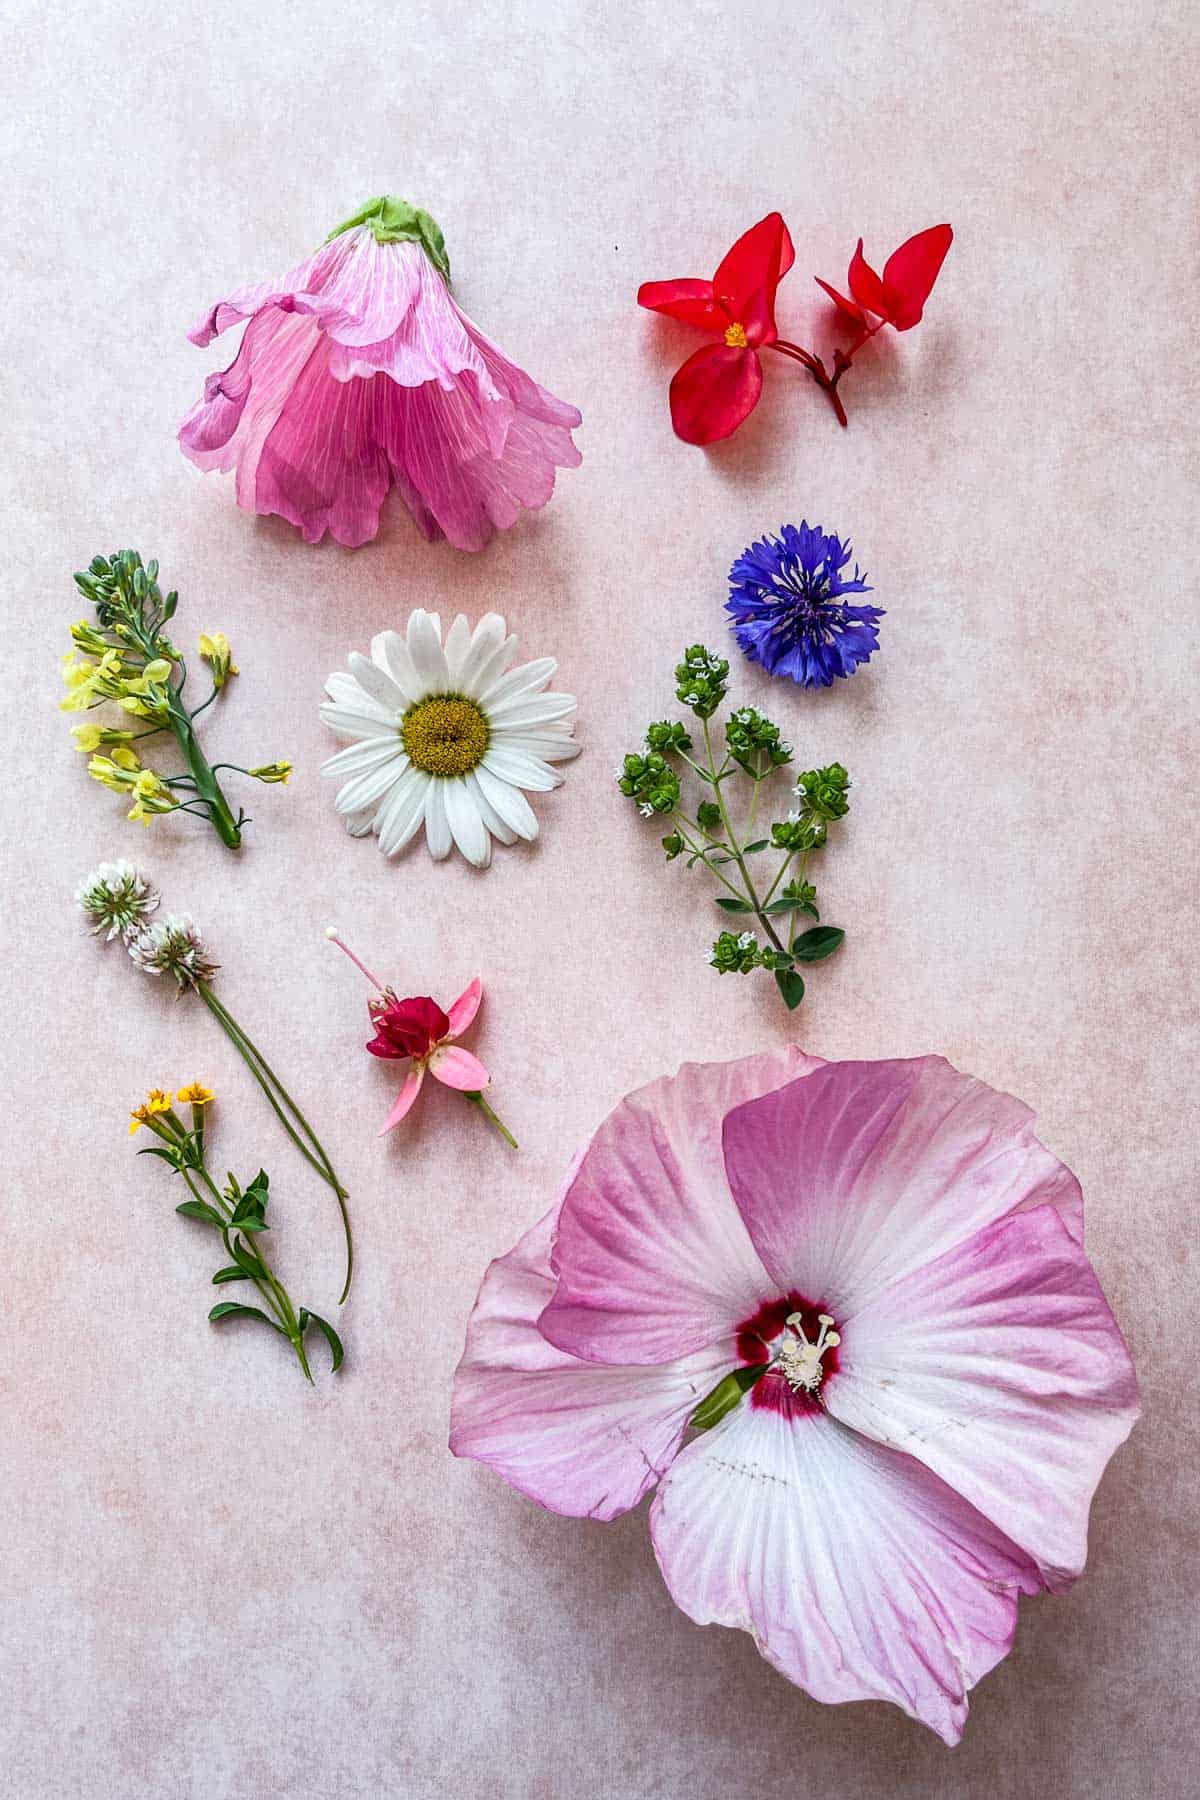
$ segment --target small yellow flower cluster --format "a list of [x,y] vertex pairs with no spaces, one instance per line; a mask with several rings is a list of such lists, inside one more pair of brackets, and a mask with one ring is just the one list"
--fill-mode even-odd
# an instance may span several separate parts
[[231,676],[237,676],[241,672],[233,662],[229,640],[223,632],[202,634],[197,642],[200,658],[210,664],[214,689],[219,691]]
[[[62,675],[70,692],[60,705],[63,711],[85,711],[106,701],[116,701],[126,712],[163,724],[169,717],[167,687],[172,665],[167,658],[157,657],[135,671],[124,667],[121,650],[106,647],[96,662],[86,658],[76,659],[76,650],[66,653]],[[79,638],[88,628],[77,626],[72,628],[72,635],[79,648]]]
[[125,744],[113,748],[110,756],[92,755],[88,764],[88,772],[93,778],[113,791],[131,795],[134,804],[127,816],[130,820],[148,825],[152,817],[175,810],[179,803],[161,777],[152,769],[142,766],[135,752]]
[[[173,1102],[170,1091],[156,1088],[151,1090],[142,1104],[130,1111],[129,1135],[133,1136],[142,1124],[154,1129],[153,1121],[157,1116],[171,1114]],[[195,1081],[176,1092],[175,1101],[182,1104],[188,1104],[198,1110],[212,1103],[215,1097],[214,1092],[201,1082]],[[180,1133],[184,1130],[177,1119],[172,1122]]]

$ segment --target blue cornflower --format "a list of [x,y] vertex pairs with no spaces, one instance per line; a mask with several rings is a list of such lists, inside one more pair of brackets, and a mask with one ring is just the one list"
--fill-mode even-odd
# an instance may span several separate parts
[[884,610],[870,605],[846,605],[841,596],[872,592],[856,565],[851,578],[841,574],[851,557],[851,545],[802,521],[801,526],[783,525],[777,538],[767,535],[747,548],[730,570],[731,593],[725,607],[734,620],[732,630],[742,651],[773,674],[785,675],[803,686],[831,686],[835,677],[847,677],[879,647],[877,624]]

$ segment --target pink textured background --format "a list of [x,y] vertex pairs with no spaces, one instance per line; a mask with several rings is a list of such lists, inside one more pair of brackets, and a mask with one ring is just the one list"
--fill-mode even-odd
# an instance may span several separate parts
[[[1196,11],[1168,0],[1142,15],[1125,0],[857,5],[487,4],[8,4],[2,68],[5,232],[6,858],[3,1096],[13,1152],[3,1193],[0,1517],[0,1792],[17,1800],[254,1796],[696,1797],[792,1793],[1012,1800],[1196,1793],[1195,993],[1193,513]],[[449,1382],[480,1273],[546,1205],[575,1145],[624,1090],[683,1060],[747,1052],[789,1030],[766,982],[717,981],[703,965],[715,911],[614,795],[614,759],[665,706],[680,644],[720,638],[724,569],[751,535],[803,514],[850,533],[888,611],[882,656],[838,692],[806,697],[738,670],[738,691],[781,716],[803,760],[844,759],[856,779],[853,816],[818,870],[826,915],[854,928],[841,959],[816,972],[796,1029],[824,1056],[935,1051],[1028,1099],[1090,1197],[1089,1246],[1141,1367],[1147,1416],[1098,1494],[1092,1570],[1069,1599],[1025,1604],[1015,1653],[981,1688],[957,1753],[882,1705],[819,1709],[766,1668],[745,1636],[695,1628],[670,1606],[640,1516],[604,1528],[547,1517],[445,1448]],[[225,480],[194,473],[172,436],[214,360],[182,334],[228,285],[282,269],[366,196],[388,188],[431,206],[445,228],[463,305],[543,381],[584,408],[583,462],[546,511],[475,559],[420,542],[401,515],[363,552],[307,548],[290,529],[238,513]],[[315,717],[324,674],[415,605],[505,613],[532,654],[556,653],[588,748],[541,811],[544,841],[480,875],[412,853],[395,866],[343,835],[316,772],[332,745]],[[267,1333],[207,1327],[209,1242],[174,1217],[168,1178],[127,1144],[123,1114],[148,1084],[204,1076],[220,1090],[219,1154],[273,1172],[279,1261],[299,1299],[332,1309],[341,1263],[331,1201],[293,1156],[198,1004],[179,1005],[83,935],[69,893],[84,868],[113,854],[142,855],[174,905],[196,912],[224,964],[223,993],[311,1107],[352,1187],[361,1273],[343,1318],[349,1364],[311,1392]],[[252,792],[255,823],[236,860],[198,828],[139,832],[85,775],[54,702],[75,566],[125,542],[157,555],[181,592],[180,637],[225,628],[244,672],[207,731],[222,751],[296,760],[291,789]],[[851,430],[781,361],[748,428],[708,459],[670,437],[666,378],[697,340],[635,311],[640,278],[707,273],[736,232],[779,205],[798,242],[780,321],[800,336],[821,313],[810,272],[839,277],[859,230],[877,253],[944,216],[958,238],[923,327],[874,351],[846,384]],[[331,918],[401,984],[452,996],[477,969],[489,987],[479,1045],[523,1149],[514,1157],[439,1093],[389,1142],[373,1137],[393,1080],[362,1054],[364,989],[321,936]]]

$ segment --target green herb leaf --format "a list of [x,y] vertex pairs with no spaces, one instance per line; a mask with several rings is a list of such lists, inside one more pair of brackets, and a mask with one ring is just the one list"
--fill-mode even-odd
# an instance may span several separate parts
[[810,916],[815,920],[819,920],[819,911],[815,905],[810,902],[806,902],[798,909]]
[[812,963],[822,960],[834,953],[841,945],[845,937],[844,930],[830,926],[820,926],[808,929],[794,940],[791,951],[798,961]]
[[724,1377],[699,1404],[689,1419],[690,1426],[697,1430],[709,1430],[739,1403],[742,1397],[764,1374],[768,1365],[763,1364],[736,1368]]
[[795,1010],[803,1000],[805,992],[805,984],[803,979],[795,969],[775,969],[775,980],[781,994],[789,1010]]
[[760,839],[744,847],[742,853],[744,855],[756,854],[770,847],[770,839]]
[[249,1273],[244,1269],[236,1265],[231,1265],[217,1271],[212,1278],[213,1286],[238,1281],[251,1280]]
[[220,1227],[223,1223],[221,1217],[211,1206],[196,1200],[189,1200],[178,1205],[175,1210],[179,1214],[183,1216],[196,1219]]
[[165,1146],[160,1146],[145,1147],[138,1151],[138,1155],[149,1155],[157,1157],[169,1163],[172,1168],[178,1170],[180,1165],[177,1153]]
[[337,1372],[344,1359],[344,1351],[340,1338],[332,1326],[324,1318],[302,1307],[297,1318],[302,1333],[306,1330],[309,1323],[316,1325],[323,1334],[330,1348],[332,1359],[332,1372]]
[[772,916],[790,912],[797,910],[795,901],[785,899],[778,899],[771,902],[763,909],[766,916]]
[[732,896],[717,896],[715,903],[724,910],[731,913],[746,914],[753,912],[753,907],[748,901]]
[[223,1302],[213,1306],[208,1316],[210,1322],[219,1322],[227,1318],[244,1316],[260,1319],[282,1335],[287,1335],[278,1324],[257,1308],[231,1302]]
[[249,1235],[268,1231],[270,1228],[262,1218],[247,1216],[234,1221],[241,1232]]

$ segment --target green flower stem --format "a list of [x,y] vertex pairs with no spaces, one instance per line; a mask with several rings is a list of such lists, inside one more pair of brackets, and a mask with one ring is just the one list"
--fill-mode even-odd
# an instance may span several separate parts
[[727,841],[745,886],[745,898],[749,901],[761,927],[777,951],[786,954],[786,949],[763,910],[765,903],[759,900],[726,805],[715,766],[709,721],[706,717],[702,722],[706,754]]
[[485,1116],[513,1149],[519,1147],[516,1139],[500,1119],[479,1091],[465,1092],[465,1097],[479,1108]]
[[[287,1292],[271,1269],[256,1233],[251,1251],[263,1270],[263,1277],[249,1276],[255,1288],[279,1321],[279,1328],[288,1337],[309,1385],[315,1385],[304,1347],[297,1317]],[[213,1181],[203,1161],[192,1165],[210,1193],[210,1202],[223,1219],[221,1234],[224,1247],[231,1263],[238,1263],[231,1241],[232,1221],[230,1216],[232,1207]],[[185,1166],[181,1171],[190,1190],[197,1199],[201,1198]]]
[[227,802],[214,772],[203,752],[192,727],[191,717],[178,699],[176,690],[170,690],[170,727],[185,758],[195,782],[197,797],[207,805],[212,824],[222,842],[232,849],[241,844],[241,829]]
[[746,898],[721,870],[708,861],[709,852],[719,848],[729,851],[730,847],[725,844],[703,846],[695,842],[687,828],[689,823],[682,814],[674,813],[668,816],[688,850],[702,861],[716,880],[726,887],[731,895],[740,900]]
[[335,1173],[327,1153],[303,1114],[257,1048],[217,998],[207,982],[197,983],[197,991],[255,1078],[288,1136],[307,1161],[333,1191],[341,1214],[346,1247],[346,1275],[339,1303],[344,1303],[350,1290],[354,1257],[352,1233],[347,1205],[348,1193]]

